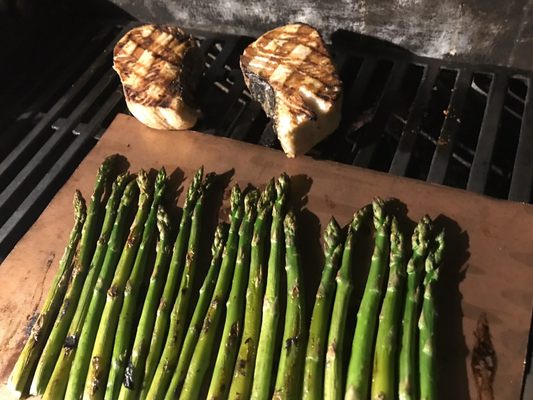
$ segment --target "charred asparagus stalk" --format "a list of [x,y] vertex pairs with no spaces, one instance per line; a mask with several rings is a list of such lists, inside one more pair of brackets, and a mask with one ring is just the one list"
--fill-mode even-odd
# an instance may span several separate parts
[[238,186],[233,186],[231,194],[231,203],[230,226],[227,243],[224,248],[221,269],[209,307],[197,342],[184,381],[179,380],[178,384],[174,397],[178,397],[178,393],[181,392],[180,399],[197,399],[210,363],[206,360],[211,360],[211,354],[214,350],[216,336],[224,310],[224,304],[228,296],[235,266],[238,249],[239,239],[239,233],[244,211],[241,191]]
[[232,373],[234,369],[239,343],[242,333],[242,329],[245,299],[246,286],[248,271],[250,264],[250,256],[254,222],[256,217],[257,211],[256,206],[259,193],[255,190],[251,190],[246,196],[244,201],[245,207],[245,216],[239,234],[239,245],[231,291],[226,306],[226,318],[212,378],[210,384],[208,394],[208,399],[222,399],[226,397],[229,389]]
[[432,223],[428,216],[424,216],[420,221],[415,229],[412,239],[412,248],[413,252],[407,266],[407,281],[402,323],[402,333],[399,354],[399,396],[400,400],[413,400],[418,398],[418,361],[417,357],[418,339],[418,322],[421,299],[421,287],[424,268],[424,264],[427,253],[429,241],[429,237],[432,227]]
[[[92,260],[91,265],[82,290],[76,311],[71,323],[64,343],[56,344],[62,348],[45,391],[46,396],[49,397],[51,392],[55,398],[63,397],[66,389],[68,375],[76,349],[75,345],[80,335],[87,312],[91,301],[91,297],[98,275],[103,263],[108,243],[118,211],[121,197],[130,175],[126,173],[118,176],[113,185],[111,193],[106,205],[106,211],[102,228]],[[65,356],[65,352],[69,353],[68,357]]]
[[317,292],[311,320],[304,370],[303,395],[303,399],[309,400],[314,399],[322,399],[324,396],[324,368],[326,352],[326,347],[327,335],[336,287],[335,282],[335,277],[340,259],[342,254],[342,230],[335,219],[332,217],[324,232],[324,251],[325,259],[320,283]]
[[163,398],[166,393],[176,367],[181,350],[181,347],[187,328],[188,319],[187,318],[191,294],[191,287],[193,283],[197,268],[201,233],[206,197],[213,182],[214,174],[208,174],[201,188],[201,192],[193,211],[192,219],[192,223],[185,264],[177,298],[174,304],[170,320],[170,326],[162,355],[146,398],[157,400]]
[[363,224],[367,218],[369,211],[369,207],[365,207],[357,212],[348,228],[347,236],[345,241],[341,265],[336,277],[336,281],[337,285],[329,330],[324,379],[324,399],[329,400],[341,400],[344,396],[344,377],[343,370],[344,362],[343,357],[345,346],[345,326],[348,314],[350,298],[353,288],[352,280],[353,256],[354,246]]
[[271,389],[273,384],[272,378],[277,339],[277,334],[280,308],[279,304],[281,272],[283,261],[283,225],[289,181],[287,175],[282,174],[275,183],[276,193],[276,200],[272,212],[272,220],[270,240],[270,250],[268,264],[267,280],[262,311],[262,319],[252,386],[251,398],[255,400],[266,400],[271,398],[272,393]]
[[229,393],[229,399],[241,399],[250,397],[260,331],[262,315],[261,311],[264,289],[265,251],[270,225],[270,216],[276,194],[273,180],[271,180],[263,191],[258,204],[258,213],[255,221],[251,245],[250,270],[246,295],[246,301],[243,334],[238,353]]
[[211,251],[212,256],[210,266],[208,272],[201,288],[200,288],[198,301],[196,306],[186,335],[184,341],[177,365],[172,377],[171,383],[164,398],[170,400],[175,399],[178,395],[180,383],[184,379],[199,336],[203,321],[209,307],[209,303],[215,287],[220,269],[222,259],[222,255],[227,234],[227,225],[221,222],[216,229]]
[[9,378],[8,385],[12,391],[19,396],[26,391],[26,387],[29,380],[29,376],[35,363],[38,359],[47,339],[64,297],[73,268],[73,262],[87,214],[85,201],[80,192],[76,190],[74,198],[74,212],[75,218],[74,225],[70,233],[68,242],[63,255],[59,263],[58,271],[55,277],[38,318],[33,326],[29,336],[13,370]]
[[387,276],[387,270],[389,247],[389,233],[390,217],[385,215],[383,208],[385,203],[380,199],[376,199],[373,203],[373,219],[375,230],[375,244],[369,274],[357,316],[357,323],[352,344],[351,356],[348,369],[346,393],[345,400],[364,400],[368,399],[374,348],[373,344],[377,326],[381,301]]
[[137,308],[139,291],[143,282],[150,252],[154,246],[157,234],[157,211],[165,192],[166,187],[167,177],[165,169],[161,168],[155,180],[154,194],[149,214],[144,226],[142,239],[136,256],[134,265],[125,287],[124,296],[124,302],[122,306],[115,336],[111,363],[111,367],[108,379],[105,398],[110,399],[115,399],[118,395],[124,374],[125,366],[128,355],[136,310]]
[[149,212],[151,195],[151,190],[146,172],[141,170],[138,175],[137,181],[139,185],[140,192],[137,213],[130,229],[129,235],[117,266],[113,280],[107,294],[106,301],[95,340],[85,384],[84,397],[88,399],[103,399],[110,366],[114,335],[110,335],[109,332],[115,332],[123,301],[125,286],[133,265],[142,236],[146,219]]
[[108,242],[106,254],[95,286],[92,292],[88,311],[79,337],[68,337],[57,362],[50,382],[45,393],[44,398],[53,400],[62,397],[64,392],[67,399],[79,399],[82,394],[91,353],[102,310],[105,303],[105,293],[110,283],[119,257],[127,235],[129,218],[132,211],[132,205],[138,196],[138,186],[136,181],[130,181],[127,185],[121,199],[117,215],[114,222],[112,232]]
[[403,236],[400,231],[395,216],[391,223],[390,252],[390,265],[387,289],[381,309],[375,347],[371,394],[372,399],[379,400],[393,400],[396,396],[396,380],[397,342],[403,302],[403,295],[405,283],[405,252]]
[[191,226],[191,219],[194,208],[200,193],[200,187],[202,183],[203,175],[203,166],[195,174],[188,189],[184,203],[178,234],[174,245],[172,258],[170,264],[169,271],[162,295],[160,301],[154,326],[148,354],[146,360],[144,375],[141,390],[141,399],[146,397],[161,356],[170,321],[170,308],[174,303],[177,296],[179,278],[182,273],[185,261],[185,257],[188,244]]
[[420,382],[420,400],[434,400],[438,399],[438,391],[436,379],[436,372],[437,366],[435,354],[436,350],[435,335],[437,314],[435,300],[435,286],[438,280],[440,268],[445,247],[444,232],[441,232],[435,239],[435,247],[430,250],[425,262],[424,292],[421,312],[418,324],[419,330],[419,360]]
[[101,165],[97,174],[97,179],[87,214],[87,220],[84,226],[79,246],[79,254],[73,269],[70,283],[64,298],[62,306],[43,351],[35,372],[30,390],[31,394],[42,394],[45,390],[55,365],[68,330],[75,313],[86,276],[90,271],[90,264],[100,230],[101,216],[104,206],[105,193],[115,165],[117,157],[114,155],[106,158]]
[[300,397],[302,373],[305,357],[306,342],[304,298],[300,256],[296,244],[296,221],[294,213],[290,212],[284,218],[285,249],[286,257],[285,266],[287,277],[287,303],[285,317],[285,322],[281,354],[277,374],[273,399],[295,399]]
[[132,350],[130,362],[126,369],[124,384],[121,388],[119,396],[120,399],[137,399],[140,392],[141,384],[144,374],[144,368],[149,344],[156,315],[157,306],[163,289],[164,281],[166,277],[171,256],[172,248],[170,222],[168,215],[162,206],[158,206],[157,223],[159,234],[159,242],[157,248],[157,254],[148,289],[138,326],[136,335]]

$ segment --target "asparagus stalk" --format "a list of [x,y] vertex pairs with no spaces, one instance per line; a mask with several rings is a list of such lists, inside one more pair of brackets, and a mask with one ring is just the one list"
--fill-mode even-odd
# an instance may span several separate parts
[[[212,352],[213,354],[216,335],[224,310],[224,304],[228,296],[235,266],[238,251],[239,235],[244,210],[241,191],[237,185],[232,188],[231,197],[231,203],[230,226],[228,237],[222,257],[221,269],[207,313],[197,342],[184,380],[179,379],[177,387],[174,394],[176,398],[181,391],[180,398],[189,399],[197,399],[210,363]],[[246,227],[247,231],[251,228]]]
[[274,359],[276,348],[279,317],[279,304],[281,272],[283,261],[283,225],[289,181],[286,174],[282,174],[275,183],[276,193],[276,200],[272,212],[272,219],[270,241],[270,250],[268,264],[267,280],[262,311],[262,319],[252,386],[251,398],[255,400],[268,400],[272,394],[271,388],[273,384],[271,377],[273,373]]
[[191,228],[185,264],[177,297],[172,310],[170,321],[170,326],[163,351],[149,390],[147,396],[148,399],[153,399],[157,400],[164,397],[166,393],[174,371],[177,365],[184,336],[186,332],[188,320],[190,299],[192,291],[191,289],[197,268],[204,209],[207,194],[214,178],[214,174],[208,174],[201,188],[201,192],[193,211]]
[[105,386],[109,372],[114,335],[108,332],[115,332],[123,301],[125,286],[135,259],[150,206],[151,190],[146,172],[141,169],[137,180],[140,191],[137,213],[130,229],[129,235],[117,266],[113,280],[107,294],[106,301],[95,340],[85,384],[84,396],[88,399],[104,399]]
[[106,211],[103,224],[89,271],[85,280],[76,311],[71,323],[64,343],[57,343],[56,346],[60,349],[60,353],[56,363],[53,367],[53,371],[45,391],[54,394],[54,398],[58,398],[63,396],[66,388],[68,375],[74,355],[76,351],[76,344],[80,335],[83,325],[91,300],[91,295],[104,260],[108,243],[118,211],[120,200],[125,187],[129,180],[130,175],[126,173],[118,176],[113,185],[111,193],[106,205]]
[[361,227],[366,219],[369,212],[369,207],[364,207],[355,214],[353,219],[348,228],[347,236],[345,241],[341,265],[336,277],[337,286],[329,330],[324,377],[324,399],[329,400],[341,400],[344,396],[344,378],[343,369],[344,363],[343,356],[345,349],[345,326],[348,314],[350,298],[353,290],[352,278],[353,250],[357,236],[360,233]]
[[73,203],[75,220],[63,255],[59,263],[58,271],[55,277],[38,318],[33,326],[29,336],[13,370],[9,379],[8,385],[13,392],[20,396],[26,389],[30,374],[35,363],[38,359],[50,332],[53,322],[57,315],[67,288],[69,279],[71,275],[73,267],[73,261],[86,217],[86,204],[80,192],[76,189]]
[[68,289],[63,300],[63,304],[47,341],[36,369],[34,375],[30,390],[31,395],[42,394],[45,390],[53,370],[71,322],[74,316],[86,276],[91,271],[90,265],[99,232],[106,188],[116,161],[117,156],[110,156],[104,160],[97,174],[97,179],[87,214],[87,220],[84,226],[79,246],[79,254],[74,267]]
[[147,293],[140,318],[129,364],[126,369],[124,385],[121,388],[119,399],[137,399],[140,392],[140,388],[144,373],[144,367],[150,338],[155,320],[155,315],[167,273],[172,250],[170,222],[168,215],[161,205],[158,207],[157,224],[159,232],[159,241],[157,249],[157,254]]
[[440,267],[445,247],[444,232],[441,232],[435,239],[435,248],[430,250],[425,262],[424,292],[420,317],[418,324],[419,330],[419,360],[420,382],[420,400],[434,400],[438,399],[438,391],[436,379],[436,375],[437,365],[435,353],[436,349],[435,336],[437,314],[435,302],[435,286],[438,280]]
[[245,300],[245,294],[248,271],[250,263],[250,255],[254,222],[257,211],[256,206],[259,193],[255,190],[251,190],[246,196],[244,201],[245,207],[245,216],[239,232],[239,245],[231,290],[226,306],[226,318],[212,378],[210,384],[208,394],[208,399],[222,399],[226,397],[229,388],[237,354],[239,343],[241,337]]
[[82,394],[91,353],[102,310],[105,303],[105,294],[112,278],[120,253],[125,242],[132,205],[138,194],[138,186],[136,181],[130,181],[127,185],[122,196],[111,234],[109,239],[105,256],[99,275],[92,293],[88,310],[79,337],[68,337],[53,372],[51,380],[43,397],[52,400],[60,398],[65,394],[66,399],[78,399]]
[[429,237],[432,227],[432,223],[428,216],[424,216],[420,221],[415,229],[412,239],[412,246],[413,252],[407,266],[407,279],[406,296],[404,305],[402,325],[402,334],[399,353],[399,396],[400,400],[414,400],[418,398],[418,370],[417,353],[418,343],[417,328],[421,299],[421,289],[424,267],[424,262],[427,255]]
[[391,226],[390,249],[390,264],[387,289],[380,313],[378,330],[376,340],[372,380],[371,397],[376,400],[394,400],[396,396],[396,368],[397,344],[403,301],[403,296],[405,281],[405,256],[404,239],[398,227],[397,219],[393,217]]
[[250,398],[252,383],[262,318],[261,307],[264,291],[265,250],[270,225],[269,220],[276,194],[273,180],[271,180],[263,191],[258,204],[258,213],[255,221],[251,245],[250,270],[246,295],[246,301],[244,322],[242,339],[239,348],[228,398],[233,399]]
[[324,395],[324,368],[326,352],[326,343],[330,317],[336,288],[335,281],[335,277],[340,259],[342,254],[342,231],[335,219],[332,217],[324,232],[324,251],[325,257],[321,280],[318,289],[312,315],[306,354],[304,370],[303,393],[303,399],[309,400],[314,399],[322,399]]
[[284,223],[286,261],[285,266],[287,277],[287,301],[284,331],[282,343],[283,344],[277,374],[273,399],[295,399],[300,397],[302,373],[303,365],[305,361],[306,336],[305,327],[305,304],[300,257],[296,244],[296,221],[294,213],[290,212],[285,216]]
[[105,398],[112,399],[117,398],[123,378],[126,362],[128,355],[135,316],[137,308],[139,291],[144,280],[145,272],[151,250],[154,246],[157,234],[157,211],[165,192],[166,187],[167,177],[165,169],[162,167],[156,177],[154,188],[154,194],[149,214],[144,226],[142,239],[135,260],[134,265],[124,290],[124,302],[121,310],[114,342],[111,363],[111,367],[108,379]]
[[352,348],[347,377],[346,400],[367,400],[369,393],[369,387],[374,348],[374,342],[382,296],[384,291],[384,284],[387,277],[387,270],[389,246],[389,235],[390,217],[385,215],[383,208],[384,204],[380,198],[373,201],[373,220],[375,228],[375,244],[369,274],[357,316],[357,323],[352,343]]
[[144,375],[141,390],[141,400],[146,397],[161,356],[170,321],[170,307],[174,304],[177,294],[179,279],[183,269],[191,226],[191,219],[194,208],[200,193],[200,187],[202,183],[203,173],[203,166],[195,174],[188,189],[184,203],[178,234],[174,245],[172,258],[170,264],[169,271],[160,302],[153,330],[148,354],[146,360]]
[[216,229],[211,251],[212,257],[209,269],[203,284],[199,292],[199,297],[186,335],[184,341],[176,369],[173,373],[172,380],[166,394],[165,399],[171,400],[176,398],[179,384],[184,378],[192,356],[202,325],[205,316],[209,307],[210,300],[214,290],[219,272],[222,259],[222,255],[227,234],[227,225],[221,222]]

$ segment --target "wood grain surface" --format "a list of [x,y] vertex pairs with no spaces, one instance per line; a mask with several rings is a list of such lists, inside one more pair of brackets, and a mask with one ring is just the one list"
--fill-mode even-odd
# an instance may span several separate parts
[[[292,202],[298,210],[302,236],[301,245],[309,299],[316,288],[320,263],[319,236],[332,214],[343,224],[347,223],[356,209],[368,203],[376,196],[395,199],[392,204],[405,229],[412,229],[415,222],[426,212],[447,230],[448,245],[439,293],[440,310],[438,346],[440,391],[443,399],[460,399],[475,398],[475,388],[470,368],[470,352],[473,347],[475,323],[481,312],[487,313],[497,358],[497,370],[494,385],[496,399],[518,399],[521,391],[533,296],[533,206],[492,199],[454,189],[330,162],[317,161],[307,157],[287,159],[282,152],[231,140],[192,132],[167,132],[148,129],[131,117],[119,115],[99,142],[82,163],[35,223],[0,266],[0,399],[9,399],[5,383],[54,276],[73,221],[72,200],[75,188],[79,188],[88,200],[91,193],[97,168],[105,156],[118,152],[127,159],[131,171],[165,166],[176,186],[187,187],[192,174],[201,165],[222,175],[218,185],[226,187],[236,182],[245,187],[249,184],[260,185],[285,170],[293,179]],[[219,217],[224,218],[227,211],[227,196],[221,197],[222,205]],[[177,198],[178,205],[184,200],[182,192]],[[211,232],[211,224],[204,230]]]

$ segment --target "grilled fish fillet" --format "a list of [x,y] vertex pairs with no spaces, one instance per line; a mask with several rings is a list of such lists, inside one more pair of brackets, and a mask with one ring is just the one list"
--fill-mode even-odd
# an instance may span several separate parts
[[246,48],[240,59],[240,64],[244,79],[253,97],[261,103],[267,114],[273,121],[273,125],[285,153],[290,157],[303,154],[335,130],[340,122],[342,97],[342,84],[323,41],[317,30],[306,24],[290,24],[267,32]]
[[202,55],[193,38],[177,27],[166,25],[155,25],[151,24],[137,27],[129,31],[116,45],[114,51],[114,68],[121,79],[128,108],[135,117],[147,126],[158,129],[186,129],[191,127],[197,122],[198,112],[195,106],[194,95],[204,64]]

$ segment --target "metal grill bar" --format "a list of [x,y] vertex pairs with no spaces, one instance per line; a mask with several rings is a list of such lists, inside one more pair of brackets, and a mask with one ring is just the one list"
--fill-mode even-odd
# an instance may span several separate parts
[[461,69],[458,74],[451,99],[447,110],[447,114],[441,131],[433,157],[427,179],[428,182],[443,184],[455,141],[455,136],[461,121],[462,113],[467,96],[471,83],[473,75],[472,70]]
[[519,140],[513,171],[509,193],[509,199],[515,201],[530,202],[531,198],[533,181],[533,92],[531,85],[531,80],[529,80],[529,84],[522,121]]
[[494,147],[498,133],[499,124],[507,91],[508,81],[507,77],[501,74],[496,74],[491,84],[486,107],[475,153],[467,185],[467,190],[482,193],[485,191]]
[[440,66],[433,63],[426,67],[415,98],[410,111],[409,116],[404,128],[397,148],[391,163],[389,172],[396,175],[405,176],[407,169],[420,128],[421,123],[428,106],[435,82],[440,71]]

